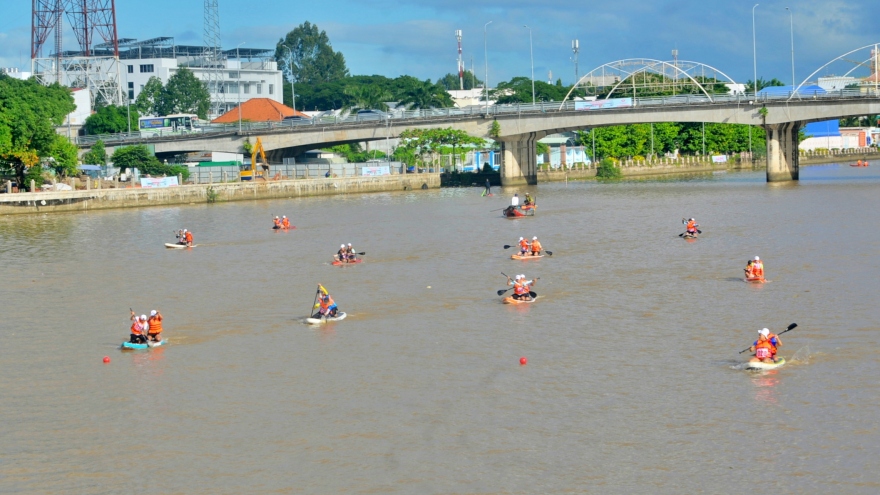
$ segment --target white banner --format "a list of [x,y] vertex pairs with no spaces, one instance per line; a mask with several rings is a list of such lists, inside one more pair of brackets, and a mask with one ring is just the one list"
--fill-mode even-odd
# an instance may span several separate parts
[[713,163],[726,163],[727,161],[727,156],[725,155],[714,155],[716,156],[712,156],[712,159]]
[[179,185],[177,176],[172,177],[152,178],[140,178],[141,186],[143,188],[161,188],[175,186]]
[[376,166],[372,167],[362,167],[362,176],[375,176],[390,175],[390,166]]

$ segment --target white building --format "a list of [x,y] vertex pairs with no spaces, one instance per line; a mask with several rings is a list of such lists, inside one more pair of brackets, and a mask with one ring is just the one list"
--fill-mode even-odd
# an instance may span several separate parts
[[23,80],[27,80],[32,76],[32,72],[21,71],[16,67],[0,67],[0,73],[1,73],[15,79]]
[[[126,39],[119,40],[120,51],[121,79],[124,96],[133,102],[143,90],[150,77],[158,77],[164,85],[183,66],[194,72],[195,77],[208,83],[212,103],[209,120],[214,118],[236,107],[240,103],[253,97],[270,98],[282,104],[284,78],[273,58],[274,50],[242,47],[235,49],[222,51],[219,62],[213,62],[205,55],[209,50],[203,46],[174,45],[173,38],[165,37],[141,41]],[[212,82],[212,73],[216,73],[219,84]]]

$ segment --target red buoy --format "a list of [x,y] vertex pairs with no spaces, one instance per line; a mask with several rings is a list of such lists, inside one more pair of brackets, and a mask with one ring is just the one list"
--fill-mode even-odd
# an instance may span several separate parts
[[103,361],[103,363],[110,363],[111,360],[109,356],[104,356]]
[[525,358],[524,356],[520,358],[520,364],[522,365],[526,365],[528,361],[526,357]]

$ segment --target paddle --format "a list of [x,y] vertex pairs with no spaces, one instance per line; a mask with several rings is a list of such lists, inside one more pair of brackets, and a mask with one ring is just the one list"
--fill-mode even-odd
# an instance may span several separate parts
[[317,300],[318,296],[321,292],[320,287],[320,283],[317,290],[316,291],[316,295],[313,304],[310,308],[309,315],[312,315],[312,312],[318,304],[317,305]]
[[[793,323],[788,326],[786,330],[783,331],[776,335],[781,335],[787,332],[792,330],[798,326],[796,323]],[[739,354],[741,354],[745,352],[750,350],[752,346],[749,347],[739,352]]]

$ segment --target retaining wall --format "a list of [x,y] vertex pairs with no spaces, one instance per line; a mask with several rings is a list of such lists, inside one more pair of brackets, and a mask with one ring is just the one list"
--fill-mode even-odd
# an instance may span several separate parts
[[440,176],[436,173],[424,173],[373,177],[326,178],[217,184],[209,185],[188,185],[165,188],[96,189],[88,190],[0,194],[0,215],[15,214],[74,211],[200,203],[208,203],[209,189],[216,195],[217,202],[360,193],[431,189],[440,187]]

